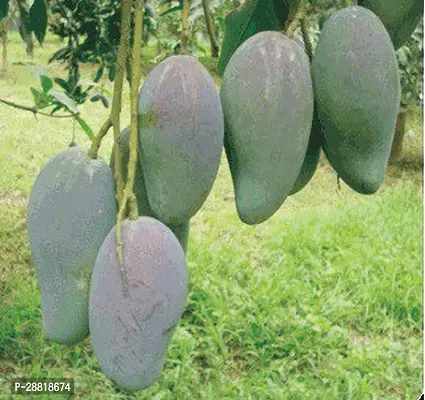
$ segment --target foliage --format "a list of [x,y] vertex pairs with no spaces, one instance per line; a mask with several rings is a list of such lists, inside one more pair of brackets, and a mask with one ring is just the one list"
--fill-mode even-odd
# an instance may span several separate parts
[[227,64],[237,47],[254,34],[263,31],[272,31],[282,30],[288,14],[287,5],[283,2],[279,2],[279,6],[276,6],[275,0],[248,0],[244,6],[228,15],[225,20],[226,35],[223,42],[218,69],[219,74],[222,75]]
[[[155,3],[159,14],[158,23],[158,28],[155,36],[160,44],[165,56],[171,53],[177,53],[180,49],[181,25],[179,20],[183,4],[182,0],[163,0]],[[191,41],[192,51],[199,51],[206,54],[206,51],[202,43],[208,35],[204,13],[202,4],[202,0],[190,0],[189,24],[191,32]],[[217,21],[215,35],[220,37],[220,31],[225,14],[229,11],[229,2],[225,0],[212,0],[208,2],[210,10],[215,17],[214,20]]]
[[423,22],[422,19],[409,41],[397,51],[397,56],[400,68],[402,92],[402,99],[401,104],[403,109],[407,108],[412,105],[414,105],[422,107],[423,103]]
[[[32,49],[28,42],[31,40],[31,34],[34,33],[36,38],[42,46],[47,28],[47,7],[46,0],[33,0],[30,7],[26,0],[14,0],[14,5],[18,8],[20,16],[19,24],[20,28],[19,30],[22,38],[27,44],[27,52],[32,54]],[[0,21],[8,15],[11,4],[10,0],[3,0],[0,5]]]
[[[84,103],[89,96],[91,85],[84,90],[80,77],[80,64],[88,63],[99,64],[92,84],[99,82],[106,70],[110,80],[114,80],[116,55],[119,38],[119,0],[95,2],[72,0],[74,1],[54,0],[51,4],[51,10],[52,16],[50,26],[51,31],[66,40],[66,45],[51,56],[49,62],[55,61],[66,64],[68,75],[67,80],[59,79],[54,79],[68,95],[78,104]],[[100,93],[95,93],[91,96],[90,101],[102,101],[106,107],[109,101]]]
[[47,20],[48,22],[46,0],[35,0],[29,11],[30,30],[34,32],[36,38],[41,45],[43,43],[47,28]]
[[5,18],[8,14],[9,8],[9,0],[3,0],[0,4],[0,21]]

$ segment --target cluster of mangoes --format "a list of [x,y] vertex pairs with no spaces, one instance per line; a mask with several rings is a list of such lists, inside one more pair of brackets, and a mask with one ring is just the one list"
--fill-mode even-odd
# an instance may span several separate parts
[[[256,225],[271,217],[288,196],[302,189],[314,174],[322,147],[336,172],[354,189],[364,194],[375,192],[382,183],[389,155],[400,98],[400,84],[394,49],[389,35],[379,18],[366,8],[353,6],[334,13],[325,24],[311,65],[301,44],[279,32],[260,32],[248,39],[236,50],[226,67],[220,95],[206,69],[192,56],[172,56],[154,68],[141,89],[139,101],[139,156],[134,189],[138,204],[140,218],[121,222],[123,262],[119,261],[117,253],[114,163],[90,158],[87,151],[78,146],[71,147],[51,159],[38,175],[31,192],[28,210],[28,230],[33,259],[42,296],[43,325],[48,338],[63,343],[72,344],[81,341],[90,333],[94,351],[105,374],[124,389],[144,389],[158,379],[164,364],[167,346],[184,309],[187,292],[187,269],[185,257],[190,220],[201,207],[211,190],[217,174],[224,144],[234,185],[237,210],[242,222]],[[129,129],[121,132],[120,145],[125,180],[129,156]]]
[[[43,325],[48,339],[71,345],[82,340],[90,333],[92,345],[103,371],[122,388],[139,389],[147,387],[158,378],[162,370],[169,341],[184,309],[187,292],[187,269],[185,255],[189,231],[189,221],[201,207],[211,190],[219,168],[223,145],[224,123],[220,99],[214,82],[208,72],[193,56],[173,56],[155,67],[144,82],[139,99],[139,139],[140,157],[136,166],[134,190],[138,205],[139,218],[135,220],[126,219],[121,223],[123,254],[123,263],[119,262],[116,239],[116,225],[117,206],[115,197],[114,160],[112,156],[109,167],[102,159],[91,159],[87,151],[79,146],[73,146],[52,158],[39,174],[32,188],[28,208],[28,229],[33,259],[42,296]],[[130,145],[128,128],[121,133],[119,142],[123,179],[127,180]]]

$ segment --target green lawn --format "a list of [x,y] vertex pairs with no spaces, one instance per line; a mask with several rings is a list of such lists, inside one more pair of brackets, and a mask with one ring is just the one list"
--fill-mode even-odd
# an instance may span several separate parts
[[[201,211],[193,218],[187,258],[190,276],[190,288],[186,310],[170,345],[166,365],[160,380],[147,390],[133,395],[117,389],[105,378],[93,353],[89,338],[75,346],[62,346],[44,339],[40,310],[40,295],[31,261],[25,221],[28,193],[40,169],[52,155],[63,150],[71,140],[73,127],[69,120],[44,118],[0,104],[0,399],[10,399],[10,380],[14,377],[73,377],[76,383],[76,399],[294,399],[417,399],[422,391],[422,116],[418,113],[410,115],[409,127],[416,135],[406,143],[404,160],[389,169],[385,184],[374,196],[360,196],[343,184],[338,191],[336,176],[324,158],[311,183],[300,193],[290,198],[272,218],[259,226],[250,227],[239,222],[236,212],[230,175],[224,153],[220,170],[212,192]],[[29,86],[36,83],[27,67],[10,65],[7,73],[0,76],[0,98],[31,105]],[[96,131],[109,112],[97,103],[82,107],[82,115]],[[12,35],[9,53],[9,61],[28,61],[23,47],[16,35]],[[34,62],[45,65],[48,57],[60,44],[49,39],[44,50],[37,48]],[[113,141],[108,137],[103,144],[100,154],[108,159]],[[81,129],[76,127],[77,141],[86,147],[90,144]],[[124,100],[124,122],[129,121],[129,101]],[[57,65],[50,65],[50,70],[57,70]]]

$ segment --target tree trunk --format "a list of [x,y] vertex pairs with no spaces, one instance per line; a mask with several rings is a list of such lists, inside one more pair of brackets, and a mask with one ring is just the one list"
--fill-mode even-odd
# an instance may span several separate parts
[[394,162],[400,159],[402,154],[403,146],[403,142],[405,134],[406,120],[406,112],[402,111],[398,115],[396,126],[395,133],[392,145],[390,157],[390,162]]
[[219,46],[216,39],[214,29],[214,20],[212,16],[207,2],[209,0],[202,0],[202,2],[207,29],[210,40],[211,46],[211,54],[213,58],[217,58],[219,54]]
[[7,68],[7,52],[8,34],[8,30],[9,18],[5,17],[1,22],[0,33],[2,37],[2,45],[3,49],[2,54],[2,72],[6,72]]
[[189,24],[189,19],[188,21],[190,10],[190,0],[183,0],[183,6],[181,20],[182,24],[181,45],[181,54],[189,54],[189,43],[190,39]]

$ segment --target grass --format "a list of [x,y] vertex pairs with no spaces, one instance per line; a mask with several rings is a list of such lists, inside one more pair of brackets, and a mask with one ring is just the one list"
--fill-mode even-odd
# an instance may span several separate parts
[[[73,128],[69,121],[39,117],[37,122],[30,113],[0,106],[0,361],[0,399],[10,399],[10,379],[17,377],[73,377],[76,383],[76,399],[302,399],[417,399],[422,391],[422,114],[412,114],[408,125],[415,133],[414,139],[406,142],[404,159],[389,168],[385,184],[375,196],[360,196],[344,185],[337,191],[336,176],[324,158],[314,178],[302,192],[290,198],[270,220],[256,227],[244,226],[237,218],[230,175],[224,155],[215,185],[203,208],[192,220],[188,257],[190,288],[186,310],[171,343],[162,377],[148,390],[133,394],[118,389],[105,378],[93,353],[89,338],[75,346],[63,346],[46,340],[42,329],[39,291],[32,265],[25,222],[28,193],[40,169],[52,155],[64,149],[70,143]],[[25,66],[11,66],[8,72],[0,77],[1,98],[32,105],[29,87],[35,82]],[[82,108],[82,116],[94,127],[99,127],[109,111],[97,104],[88,104]],[[12,35],[9,61],[26,61],[25,50],[16,36]],[[43,51],[36,49],[35,63],[44,64],[58,43],[49,38]],[[101,153],[108,160],[112,142],[109,136],[102,146]],[[89,143],[80,129],[76,128],[77,141],[87,147]],[[125,119],[129,114],[128,101],[124,101]]]

